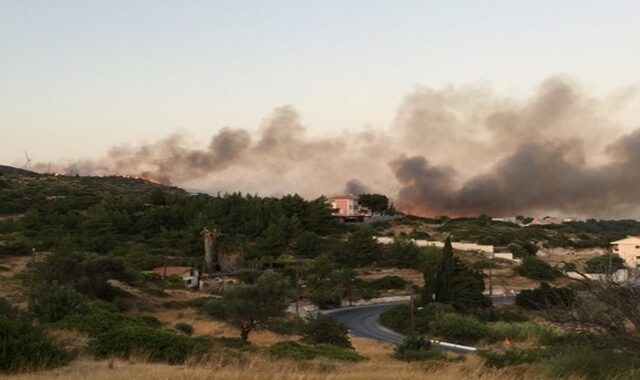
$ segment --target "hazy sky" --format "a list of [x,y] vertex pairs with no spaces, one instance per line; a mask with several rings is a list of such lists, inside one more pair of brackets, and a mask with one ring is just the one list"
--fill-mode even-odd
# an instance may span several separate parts
[[[538,83],[551,75],[566,74],[595,96],[602,96],[640,84],[640,1],[522,1],[396,1],[158,1],[88,1],[61,1],[0,0],[0,164],[23,164],[23,150],[39,162],[101,156],[111,145],[151,141],[178,130],[208,140],[215,130],[227,126],[256,129],[273,108],[291,103],[314,135],[337,134],[341,130],[389,126],[404,97],[417,86],[435,87],[481,83],[503,94],[528,95]],[[638,102],[626,112],[630,120],[639,120]]]

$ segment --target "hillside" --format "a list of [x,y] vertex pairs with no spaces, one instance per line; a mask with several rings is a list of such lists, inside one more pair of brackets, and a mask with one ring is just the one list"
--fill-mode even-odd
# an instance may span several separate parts
[[[549,297],[556,303],[575,299],[576,284],[561,275],[559,258],[536,260],[535,253],[557,249],[555,241],[588,241],[594,247],[609,234],[634,229],[637,225],[628,221],[588,222],[585,226],[527,227],[490,221],[486,217],[454,219],[401,218],[393,221],[369,223],[338,223],[325,198],[307,200],[293,194],[277,198],[238,194],[192,196],[178,188],[163,186],[138,178],[45,175],[4,169],[0,182],[0,334],[10,342],[0,354],[0,371],[23,379],[60,378],[212,378],[287,378],[310,379],[333,378],[439,378],[530,379],[546,378],[553,372],[587,379],[617,374],[628,377],[640,367],[640,358],[631,357],[622,367],[609,367],[627,347],[617,346],[600,336],[578,337],[545,314],[535,297]],[[382,314],[383,325],[406,335],[413,331],[431,338],[481,347],[481,353],[464,357],[442,352],[418,340],[395,352],[393,345],[353,336],[330,317],[310,317],[304,310],[332,309],[356,301],[411,294],[417,306],[411,313],[407,305],[397,306]],[[478,252],[455,251],[446,243],[444,248],[418,247],[407,238],[443,240],[452,234],[455,240],[485,242],[493,239],[524,258],[523,266],[512,260],[493,259]],[[487,295],[489,280],[493,289],[525,291],[534,302],[493,306]],[[596,377],[586,375],[573,363],[584,356],[594,363]],[[211,238],[212,263],[204,259],[203,236]],[[374,237],[394,234],[391,244],[381,245]]]
[[11,175],[37,175],[37,173],[23,169],[12,167],[10,166],[0,165],[0,175],[6,175],[4,174]]
[[118,176],[92,177],[67,176],[51,174],[40,174],[5,166],[0,166],[0,215],[22,213],[29,208],[41,206],[54,200],[67,199],[69,209],[85,209],[98,203],[106,197],[122,196],[131,197],[141,196],[155,190],[169,194],[186,195],[185,191],[181,189],[157,184],[141,178]]

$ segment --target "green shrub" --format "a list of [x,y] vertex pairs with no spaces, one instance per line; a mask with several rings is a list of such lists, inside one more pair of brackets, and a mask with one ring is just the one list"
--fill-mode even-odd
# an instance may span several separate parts
[[225,319],[225,313],[224,304],[222,300],[217,298],[208,298],[203,300],[201,304],[198,308],[199,313],[204,314],[213,318],[221,320]]
[[382,325],[394,331],[401,333],[408,333],[408,327],[410,324],[410,310],[408,305],[399,305],[397,306],[385,311],[380,315],[379,320]]
[[527,309],[537,310],[560,306],[568,307],[575,301],[576,293],[573,289],[551,287],[548,283],[544,282],[536,289],[525,289],[515,296],[515,301],[517,305]]
[[163,326],[163,322],[153,316],[142,316],[138,317],[134,317],[134,318],[138,318],[144,325],[150,327],[159,328]]
[[97,358],[112,356],[126,358],[139,355],[152,362],[166,362],[170,364],[182,364],[188,357],[206,354],[211,346],[211,341],[204,338],[191,338],[168,331],[154,328],[132,326],[117,329],[98,335],[95,340],[91,343],[90,348]]
[[458,314],[444,314],[442,313],[437,315],[435,319],[429,324],[430,330],[433,335],[458,343],[474,343],[487,338],[491,337],[491,329],[485,324],[472,317]]
[[500,368],[515,365],[532,363],[547,359],[550,355],[548,351],[542,350],[522,350],[510,348],[503,352],[496,352],[481,350],[476,353],[485,360],[485,365],[489,367]]
[[248,342],[245,341],[240,338],[232,337],[215,337],[210,339],[214,343],[219,344],[224,347],[229,348],[245,351],[255,351],[255,346],[253,346]]
[[[189,301],[184,302],[185,307],[190,307],[199,308],[203,306],[207,301],[219,299],[215,297],[199,297],[193,299]],[[182,302],[179,303],[182,304]]]
[[267,322],[267,329],[276,333],[283,335],[290,335],[301,334],[304,326],[305,322],[302,318],[296,315],[297,316],[287,317],[275,318]]
[[375,289],[381,290],[392,289],[404,289],[408,283],[401,277],[397,276],[385,276],[383,277],[372,281],[368,284]]
[[341,306],[341,300],[338,294],[336,294],[333,290],[329,289],[319,289],[310,294],[310,299],[318,308],[323,309],[329,309],[336,308]]
[[522,264],[516,269],[517,273],[523,276],[531,279],[544,281],[547,280],[552,280],[558,278],[561,274],[559,271],[544,261],[535,257],[531,256],[526,256],[523,260]]
[[166,302],[162,305],[164,308],[176,310],[183,309],[187,307],[187,302],[181,301],[172,300]]
[[49,286],[42,285],[35,288],[31,293],[29,297],[29,312],[41,322],[55,322],[60,320],[69,315],[83,313],[87,307],[87,301],[86,297],[70,288],[65,287]]
[[407,336],[403,342],[395,346],[393,356],[399,360],[410,361],[418,361],[423,360],[443,358],[442,352],[438,350],[431,350],[431,342],[420,335],[414,335],[412,336]]
[[[419,334],[427,334],[430,332],[429,323],[435,319],[437,314],[446,313],[455,313],[455,308],[451,305],[436,303],[430,303],[422,307],[414,309],[415,332]],[[399,305],[382,313],[380,317],[381,324],[390,329],[405,334],[409,334],[410,322],[410,309],[408,305]]]
[[40,369],[51,368],[65,364],[71,359],[71,355],[63,350],[57,347],[45,337],[41,328],[31,326],[28,322],[16,320],[10,320],[4,316],[0,316],[0,372],[15,372],[28,371]]
[[322,314],[317,314],[308,318],[308,323],[302,327],[303,342],[310,344],[328,344],[340,347],[349,348],[353,348],[348,336],[348,329],[330,317]]
[[133,309],[136,308],[136,302],[130,298],[117,296],[112,299],[111,303],[121,312],[125,312]]
[[528,254],[527,250],[521,245],[517,243],[512,243],[508,244],[507,249],[516,257],[526,257]]
[[261,272],[257,270],[249,269],[240,269],[234,273],[234,276],[240,281],[244,283],[251,284],[255,283],[260,275]]
[[310,231],[305,231],[300,235],[295,243],[294,248],[298,254],[308,257],[312,257],[317,255],[321,251],[323,244],[323,242],[320,237],[316,234]]
[[13,319],[17,317],[18,317],[19,313],[18,309],[13,306],[6,298],[2,297],[0,297],[0,317],[3,316],[9,319]]
[[491,338],[494,341],[498,341],[508,339],[515,341],[524,341],[534,339],[538,341],[538,343],[543,345],[550,344],[559,336],[556,330],[548,326],[530,322],[516,323],[497,322],[497,323],[490,324]]
[[616,379],[623,380],[640,378],[640,357],[637,352],[629,352],[609,350],[600,350],[585,346],[570,346],[551,356],[545,364],[551,376],[557,378],[575,378],[579,377],[589,380],[605,380]]
[[614,272],[617,270],[625,268],[625,261],[617,255],[604,255],[593,257],[587,260],[585,264],[585,268],[586,272],[591,273],[605,273]]
[[283,341],[275,344],[269,347],[269,354],[278,358],[290,358],[298,360],[309,360],[314,358],[318,356],[317,352],[314,347],[301,344],[296,342],[290,341]]
[[193,327],[191,324],[184,322],[179,322],[174,325],[174,329],[175,329],[187,335],[192,335],[194,331]]
[[139,327],[158,328],[163,324],[154,317],[136,317],[114,312],[100,308],[92,307],[84,314],[70,316],[54,324],[57,327],[75,330],[86,333],[92,336],[96,336],[119,328],[128,327]]
[[323,345],[311,346],[291,341],[283,341],[275,344],[269,347],[268,351],[270,355],[279,358],[290,358],[298,360],[309,360],[318,357],[322,357],[330,359],[343,361],[356,362],[366,360],[368,359],[351,350],[329,345]]

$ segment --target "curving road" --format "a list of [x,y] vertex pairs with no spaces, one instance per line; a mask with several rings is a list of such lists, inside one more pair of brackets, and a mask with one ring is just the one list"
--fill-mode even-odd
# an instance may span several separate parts
[[403,342],[404,336],[386,328],[378,322],[380,314],[396,306],[401,303],[392,303],[387,304],[360,306],[337,309],[325,312],[328,315],[349,329],[351,333],[358,336],[375,339],[380,341],[398,344]]
[[[405,337],[401,334],[395,332],[386,328],[379,323],[379,317],[383,312],[403,303],[402,302],[373,305],[348,307],[326,311],[325,314],[331,317],[349,329],[351,333],[357,336],[375,339],[376,340],[396,344],[402,343]],[[463,346],[446,342],[435,341],[431,341],[433,346],[437,347],[443,350],[464,354],[477,350],[472,347]],[[494,296],[491,301],[495,304],[508,303],[513,303],[514,296]]]

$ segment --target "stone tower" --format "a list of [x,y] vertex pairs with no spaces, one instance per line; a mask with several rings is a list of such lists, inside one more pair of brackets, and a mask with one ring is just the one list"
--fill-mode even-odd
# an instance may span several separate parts
[[205,268],[207,273],[212,273],[213,269],[214,260],[213,247],[214,242],[218,235],[218,231],[214,229],[209,229],[206,227],[202,229],[202,233],[204,240],[205,262]]

